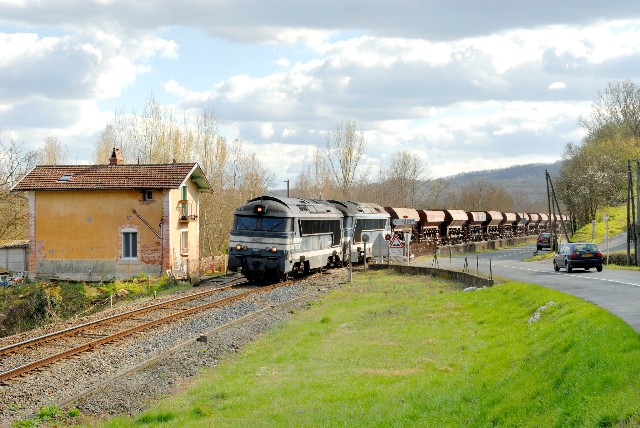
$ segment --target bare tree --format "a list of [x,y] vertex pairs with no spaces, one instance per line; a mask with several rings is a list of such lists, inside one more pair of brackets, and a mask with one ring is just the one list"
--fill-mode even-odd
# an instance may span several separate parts
[[464,186],[456,191],[450,191],[445,201],[445,206],[449,208],[461,209],[467,211],[486,211],[491,210],[505,212],[514,212],[514,202],[512,196],[508,190],[484,180],[476,180]]
[[0,141],[0,240],[21,239],[28,239],[28,212],[27,201],[22,194],[10,192],[11,187],[31,169],[35,166],[36,152],[32,151],[25,151],[22,146],[14,141],[7,144]]
[[69,151],[66,145],[61,142],[57,137],[48,137],[44,139],[44,144],[37,152],[36,163],[39,165],[61,165],[67,163],[69,158]]
[[101,134],[96,144],[93,156],[93,160],[95,164],[102,164],[107,163],[110,156],[114,148],[120,148],[125,158],[125,161],[135,159],[132,148],[134,144],[132,134],[130,127],[130,116],[125,115],[122,110],[116,110],[114,117],[112,122],[107,124]]
[[202,128],[202,122],[206,123],[209,119],[203,121],[202,117],[207,115],[212,116],[209,112],[201,111],[191,115],[184,112],[178,113],[171,109],[163,109],[152,95],[146,102],[141,116],[134,111],[126,116],[122,111],[116,111],[113,122],[107,125],[96,146],[94,161],[99,164],[105,162],[114,147],[120,148],[127,163],[166,163],[174,161],[183,162],[190,161],[197,157],[197,147],[202,138],[202,132],[209,133],[213,130],[217,135],[217,128]]
[[[249,199],[266,193],[269,186],[273,184],[273,176],[262,165],[255,154],[245,152],[242,141],[236,139],[228,149],[225,139],[220,138],[215,143],[209,140],[208,144],[210,149],[208,158],[211,163],[205,170],[213,173],[210,181],[212,192],[203,195],[201,199],[201,230],[203,254],[208,255],[214,255],[225,250],[232,224],[234,209],[243,204]],[[213,167],[218,167],[218,172],[210,171]]]
[[605,90],[598,93],[591,110],[590,116],[586,118],[580,118],[579,123],[584,128],[592,135],[612,127],[620,127],[634,140],[637,145],[640,145],[640,86],[629,80],[624,81],[610,82]]
[[401,207],[417,207],[425,203],[426,199],[426,188],[424,184],[426,179],[427,167],[426,161],[419,156],[408,151],[394,153],[389,168],[382,169],[381,173],[380,182],[385,183],[385,187],[387,194],[384,199],[394,206]]
[[441,178],[437,178],[429,181],[429,193],[426,205],[434,209],[438,208],[442,208],[444,206],[444,202],[443,198],[449,188],[449,184],[445,179]]
[[101,164],[106,163],[110,156],[114,147],[119,148],[123,146],[116,141],[116,133],[114,125],[110,123],[105,128],[102,132],[96,144],[93,156],[93,160],[95,164]]
[[347,120],[338,122],[332,134],[327,136],[326,143],[327,158],[332,171],[336,186],[342,198],[351,196],[351,192],[358,182],[363,182],[367,174],[360,172],[360,163],[365,153],[366,143],[363,132],[357,130],[356,122],[351,120]]
[[290,196],[294,197],[303,198],[309,198],[312,194],[313,182],[309,170],[309,166],[301,170],[296,178],[292,187],[290,190]]
[[31,169],[35,166],[35,161],[38,154],[34,151],[24,151],[22,145],[12,140],[8,145],[0,140],[0,186],[7,189],[11,187]]
[[311,163],[303,166],[293,186],[293,194],[299,197],[324,199],[337,198],[341,197],[334,184],[332,176],[331,168],[324,152],[319,151],[316,147],[313,153]]

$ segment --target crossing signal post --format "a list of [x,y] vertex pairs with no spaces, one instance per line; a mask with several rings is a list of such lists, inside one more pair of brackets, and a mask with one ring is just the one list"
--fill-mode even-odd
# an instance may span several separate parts
[[[402,256],[404,256],[404,248],[406,247],[407,264],[410,264],[410,250],[411,232],[406,232],[408,233],[404,233],[405,241],[402,245]],[[408,218],[405,216],[401,220],[400,218],[391,220],[394,226],[412,226],[412,227],[416,224],[416,220]],[[393,248],[390,244],[390,257],[391,255],[391,249]]]
[[402,258],[404,254],[404,245],[400,239],[398,235],[394,235],[390,242],[389,247],[389,262],[393,258]]

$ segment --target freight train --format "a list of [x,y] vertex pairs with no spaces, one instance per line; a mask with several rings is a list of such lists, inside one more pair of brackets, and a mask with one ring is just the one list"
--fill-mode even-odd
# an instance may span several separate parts
[[496,211],[420,210],[409,208],[383,207],[377,204],[337,200],[325,200],[260,196],[235,209],[230,241],[228,270],[241,272],[251,281],[279,281],[294,276],[345,265],[349,263],[361,263],[372,257],[373,243],[382,239],[389,240],[393,234],[403,238],[410,233],[412,242],[429,244],[436,248],[440,246],[537,234],[548,229],[549,215],[542,213],[505,213]]

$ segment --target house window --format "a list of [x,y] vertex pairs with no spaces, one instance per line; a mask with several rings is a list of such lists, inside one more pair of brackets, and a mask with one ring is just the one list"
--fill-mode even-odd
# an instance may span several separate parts
[[137,230],[133,229],[124,229],[122,232],[122,259],[137,259],[137,240],[138,234]]
[[187,255],[188,253],[188,230],[181,230],[181,254],[183,255]]
[[153,200],[153,191],[151,190],[143,190],[143,200],[145,201],[149,201]]
[[182,193],[182,201],[184,201],[182,204],[182,215],[185,219],[189,214],[188,212],[187,195],[187,187],[183,185],[181,189]]

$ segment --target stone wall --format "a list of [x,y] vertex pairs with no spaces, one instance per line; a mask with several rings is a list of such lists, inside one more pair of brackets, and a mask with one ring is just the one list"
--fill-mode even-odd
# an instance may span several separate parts
[[399,273],[415,275],[427,275],[454,281],[459,282],[468,286],[479,287],[488,287],[493,286],[494,282],[492,279],[482,278],[468,273],[437,268],[406,265],[393,265],[380,264],[376,265],[370,265],[367,269],[376,270],[381,270],[390,269]]
[[524,244],[536,243],[537,235],[531,236],[517,237],[486,241],[472,242],[461,244],[449,245],[445,245],[438,248],[431,244],[411,244],[411,251],[413,256],[417,257],[427,255],[434,255],[439,249],[439,256],[443,257],[449,253],[457,255],[483,251],[493,250],[506,247],[511,247]]

